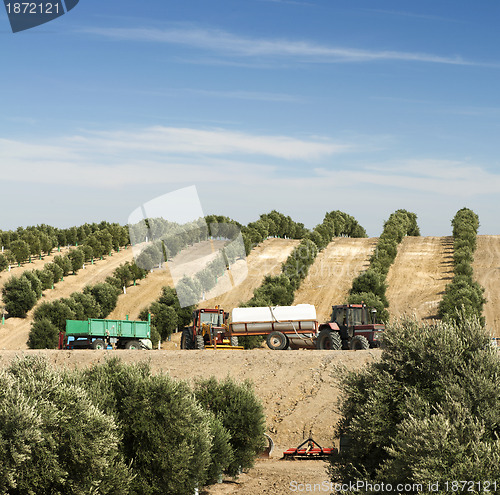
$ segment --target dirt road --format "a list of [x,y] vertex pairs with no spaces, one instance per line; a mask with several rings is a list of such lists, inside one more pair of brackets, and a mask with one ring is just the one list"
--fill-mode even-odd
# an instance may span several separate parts
[[315,305],[319,322],[329,320],[332,305],[345,303],[354,278],[363,270],[369,266],[369,259],[373,252],[377,238],[336,238],[318,255],[308,274],[295,295],[294,304],[307,303]]
[[484,312],[487,328],[491,330],[493,336],[500,337],[500,317],[499,313],[500,303],[500,294],[499,290],[500,284],[500,236],[478,236],[477,241],[477,248],[475,253],[473,266],[475,279],[485,288],[485,297],[487,301],[484,307]]
[[389,311],[392,317],[397,317],[404,314],[415,315],[420,319],[431,319],[436,317],[438,305],[441,299],[445,286],[450,282],[453,275],[453,266],[452,262],[453,246],[451,237],[414,237],[408,236],[403,239],[398,248],[398,254],[388,273],[387,280],[388,288],[386,294],[390,304]]

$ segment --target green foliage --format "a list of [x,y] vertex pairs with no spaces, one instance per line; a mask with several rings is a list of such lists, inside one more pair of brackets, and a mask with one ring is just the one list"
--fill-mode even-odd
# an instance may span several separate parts
[[53,284],[54,284],[54,275],[52,271],[44,266],[44,269],[35,271],[37,278],[40,280],[41,284],[41,289],[44,290],[51,289]]
[[67,276],[72,270],[72,265],[71,261],[67,255],[63,256],[58,255],[54,257],[54,263],[58,265],[62,270],[63,274],[63,276]]
[[372,292],[361,292],[351,294],[348,299],[348,304],[359,304],[364,303],[369,308],[376,309],[376,319],[378,323],[387,323],[389,320],[389,313],[384,304],[378,296]]
[[58,264],[54,263],[49,263],[44,265],[44,270],[49,270],[52,272],[53,276],[53,283],[55,284],[59,281],[60,281],[63,276],[63,271],[61,267]]
[[43,317],[35,320],[31,327],[27,344],[30,349],[56,349],[58,345],[58,341],[59,329],[52,323],[50,319],[46,317]]
[[75,314],[71,308],[64,299],[61,299],[50,302],[44,302],[37,306],[38,307],[34,310],[33,317],[35,322],[45,319],[49,320],[57,329],[60,332],[65,331],[66,327],[66,319],[75,319]]
[[204,408],[213,412],[230,434],[229,442],[233,450],[234,458],[225,470],[227,474],[234,476],[238,474],[239,470],[252,467],[257,454],[263,450],[266,444],[264,435],[265,431],[265,418],[262,404],[256,396],[250,382],[236,383],[228,377],[223,382],[218,382],[213,377],[207,380],[197,381],[194,391],[197,399]]
[[34,292],[36,296],[37,300],[38,299],[42,296],[42,284],[36,273],[33,271],[24,271],[20,278],[24,278],[28,280],[30,282],[31,288]]
[[294,294],[294,290],[289,278],[284,274],[277,275],[279,276],[266,275],[262,285],[258,288],[254,290],[254,297],[255,301],[259,301],[259,305],[270,306],[287,306],[293,304]]
[[94,405],[83,388],[73,382],[69,376],[52,370],[42,359],[32,356],[14,362],[7,371],[0,371],[0,457],[2,461],[0,468],[0,492],[12,494],[45,493],[72,494],[94,493],[120,495],[129,493],[131,475],[119,452],[119,435],[115,421]]
[[454,277],[451,283],[446,286],[444,294],[439,306],[438,315],[444,320],[458,322],[461,313],[479,318],[484,325],[483,306],[486,301],[484,297],[484,289],[473,278],[473,271],[472,262],[476,244],[477,230],[479,226],[479,217],[471,210],[464,208],[457,212],[452,221],[454,244]]
[[11,277],[5,284],[2,290],[2,299],[9,316],[22,318],[26,317],[28,311],[36,304],[37,298],[37,294],[32,288],[30,280],[26,277]]
[[109,315],[116,306],[119,294],[119,290],[115,287],[107,283],[100,283],[93,286],[89,286],[85,287],[83,293],[91,295],[93,297],[100,308],[99,318],[104,318]]
[[10,245],[10,250],[14,258],[17,263],[21,263],[25,261],[29,258],[30,252],[30,247],[26,241],[22,240],[13,241]]
[[148,318],[148,314],[152,313],[151,325],[158,333],[162,340],[167,339],[176,328],[184,327],[192,323],[192,314],[194,310],[194,306],[189,306],[181,309],[176,290],[170,287],[163,287],[160,297],[148,307],[143,309],[139,315],[139,320],[146,321]]
[[81,382],[104,411],[113,416],[120,427],[122,438],[121,449],[126,462],[131,463],[134,476],[131,487],[132,493],[151,494],[166,494],[191,495],[197,485],[201,486],[205,483],[210,462],[211,440],[211,418],[197,403],[187,385],[182,382],[176,382],[165,375],[152,376],[148,365],[130,366],[113,359],[102,365],[96,366],[83,372]]
[[84,259],[84,254],[82,250],[80,249],[74,249],[69,252],[67,256],[71,263],[71,268],[74,274],[83,267]]
[[490,346],[488,335],[477,318],[464,318],[463,313],[457,322],[439,322],[434,325],[424,325],[413,320],[404,320],[389,327],[385,333],[382,359],[357,372],[348,372],[343,382],[342,417],[337,426],[337,434],[349,436],[349,446],[337,460],[332,460],[330,471],[333,481],[367,480],[371,482],[400,483],[418,483],[441,482],[462,479],[477,481],[488,479],[497,480],[500,476],[500,440],[500,398],[497,378],[500,373],[500,360],[497,351]]
[[7,269],[9,265],[9,263],[8,259],[4,254],[0,254],[0,271],[3,271]]
[[212,445],[210,451],[210,463],[207,470],[206,477],[206,484],[213,484],[217,482],[220,475],[229,469],[229,466],[235,461],[233,449],[231,446],[231,434],[224,426],[221,421],[217,418],[215,414],[209,411],[209,423],[210,433],[212,437]]
[[388,302],[385,293],[387,287],[384,275],[372,269],[368,269],[368,270],[360,274],[353,282],[350,294],[371,293],[378,297],[380,301],[384,304],[384,307],[388,307]]

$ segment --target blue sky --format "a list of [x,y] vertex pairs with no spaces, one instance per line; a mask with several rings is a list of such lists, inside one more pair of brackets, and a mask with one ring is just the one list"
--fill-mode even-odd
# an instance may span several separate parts
[[451,218],[458,209],[467,205],[479,214],[482,234],[500,234],[497,220],[500,190],[499,149],[500,3],[480,0],[475,2],[456,0],[427,1],[279,0],[108,0],[104,2],[82,0],[71,12],[38,28],[12,34],[4,8],[0,9],[0,229],[42,223],[66,226],[104,219],[126,223],[129,214],[144,202],[179,188],[196,185],[205,213],[224,214],[246,223],[275,208],[312,227],[323,220],[324,212],[339,209],[355,216],[371,235],[378,235],[389,214],[400,207],[416,212],[424,235],[449,235]]

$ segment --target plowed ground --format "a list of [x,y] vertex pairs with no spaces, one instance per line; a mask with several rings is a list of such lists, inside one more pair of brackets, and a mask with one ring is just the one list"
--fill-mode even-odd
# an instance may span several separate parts
[[346,303],[349,291],[352,285],[352,281],[364,270],[369,266],[369,260],[374,250],[377,239],[373,238],[364,239],[360,238],[337,238],[330,243],[317,257],[308,274],[295,296],[294,304],[306,303],[315,305],[318,321],[326,321],[330,318],[332,305]]
[[388,288],[386,294],[390,304],[389,311],[392,317],[398,317],[404,314],[415,315],[420,319],[431,319],[436,317],[439,303],[446,285],[450,282],[453,275],[453,242],[451,237],[409,237],[404,238],[398,248],[398,254],[388,273],[387,280]]
[[499,312],[500,304],[500,236],[478,236],[477,241],[477,248],[474,256],[475,258],[473,265],[475,278],[485,289],[485,297],[487,301],[484,307],[484,312],[487,328],[491,330],[492,336],[500,337],[500,316]]
[[223,294],[210,298],[211,293],[207,294],[207,299],[198,305],[202,308],[209,308],[218,305],[228,311],[249,300],[253,295],[253,291],[260,286],[263,280],[266,275],[278,275],[281,271],[281,265],[288,257],[294,248],[301,242],[297,240],[273,238],[274,239],[268,239],[252,250],[247,257],[246,264],[248,272],[242,282]]

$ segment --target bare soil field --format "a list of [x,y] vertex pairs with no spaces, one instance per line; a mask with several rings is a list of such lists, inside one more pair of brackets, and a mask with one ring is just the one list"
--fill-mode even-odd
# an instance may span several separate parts
[[487,236],[483,235],[477,237],[477,248],[475,253],[473,266],[475,279],[485,288],[485,297],[487,301],[484,307],[484,312],[487,328],[491,330],[493,336],[500,337],[500,316],[499,312],[500,304],[500,294],[499,290],[500,284],[500,236]]
[[409,236],[404,238],[398,248],[398,254],[388,273],[387,280],[388,288],[386,294],[390,305],[389,310],[392,317],[398,317],[404,314],[415,315],[419,319],[431,319],[436,317],[439,303],[446,285],[450,282],[453,275],[453,242],[451,237],[413,237]]
[[257,460],[256,467],[235,480],[230,479],[221,484],[211,487],[205,492],[212,495],[233,494],[247,495],[262,494],[282,495],[290,494],[290,482],[319,483],[328,479],[325,470],[326,464],[321,461],[279,461],[284,449],[297,446],[311,434],[323,446],[333,446],[334,427],[338,419],[337,406],[339,395],[338,381],[344,369],[355,370],[380,358],[380,350],[360,351],[273,351],[261,349],[251,351],[207,350],[199,351],[98,351],[88,350],[66,351],[0,351],[0,366],[5,367],[17,356],[32,354],[44,356],[56,367],[77,368],[93,366],[113,356],[119,356],[123,361],[131,363],[148,360],[154,373],[165,372],[176,379],[191,380],[213,376],[220,379],[230,376],[237,381],[251,380],[258,396],[264,404],[268,430],[275,443],[275,449],[270,460]]
[[239,304],[248,300],[253,296],[253,291],[260,286],[263,280],[266,275],[276,275],[280,273],[281,269],[281,265],[288,257],[294,248],[298,245],[300,241],[288,239],[271,238],[266,240],[251,251],[246,260],[246,267],[248,270],[246,276],[240,284],[233,287],[228,291],[215,297],[210,298],[211,293],[207,293],[207,299],[198,305],[202,308],[207,308],[219,305],[227,311],[231,310]]
[[336,238],[318,255],[307,276],[295,296],[294,304],[306,303],[315,305],[318,321],[326,321],[330,318],[332,304],[345,304],[353,280],[364,270],[368,268],[370,258],[377,242],[377,238]]

